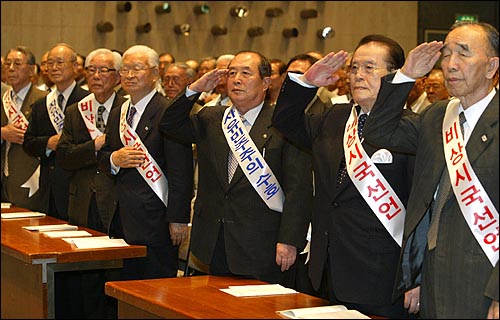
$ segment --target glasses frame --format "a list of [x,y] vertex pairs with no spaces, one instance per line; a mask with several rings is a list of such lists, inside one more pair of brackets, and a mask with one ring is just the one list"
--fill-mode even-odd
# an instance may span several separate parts
[[102,75],[107,75],[114,71],[116,71],[118,70],[114,68],[104,67],[88,66],[86,67],[85,68],[85,72],[86,72],[91,75],[93,75],[97,73],[98,72]]
[[137,76],[141,74],[146,72],[148,70],[156,68],[154,67],[148,67],[139,69],[135,68],[123,68],[123,67],[118,71],[120,75],[121,76],[126,77],[130,72],[132,75],[133,76]]
[[380,67],[382,68],[371,66],[373,65],[365,64],[364,65],[358,66],[354,66],[350,65],[346,67],[346,73],[350,76],[355,76],[359,73],[358,72],[363,74],[364,75],[373,75],[377,69],[378,70],[382,69],[390,72],[389,67],[390,66],[384,67]]
[[15,60],[9,61],[11,60],[5,60],[2,65],[3,70],[4,69],[9,69],[12,65],[15,70],[22,68],[25,65],[31,65],[27,62],[20,62],[20,60]]

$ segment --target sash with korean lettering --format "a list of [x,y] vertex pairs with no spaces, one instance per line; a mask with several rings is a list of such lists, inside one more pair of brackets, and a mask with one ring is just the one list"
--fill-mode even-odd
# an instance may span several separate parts
[[[497,211],[469,162],[457,115],[460,102],[458,99],[452,99],[448,104],[443,122],[443,128],[442,132],[445,158],[450,178],[452,188],[462,213],[470,229],[494,268],[498,260],[499,256],[499,216]],[[497,162],[498,159],[491,159]]]
[[53,126],[56,131],[57,134],[60,134],[62,132],[64,120],[64,113],[57,103],[57,94],[56,90],[52,90],[46,97],[46,103],[48,114]]
[[353,107],[349,118],[346,124],[344,135],[344,149],[347,171],[353,183],[371,209],[398,245],[402,245],[403,230],[406,211],[402,203],[397,195],[365,151],[358,136],[358,117],[355,107]]
[[78,109],[86,125],[88,131],[92,139],[94,139],[104,134],[96,127],[96,116],[94,110],[94,101],[96,101],[92,92],[78,103]]
[[[9,122],[24,130],[26,130],[29,124],[29,122],[24,115],[21,110],[21,105],[18,109],[15,104],[11,98],[11,90],[6,91],[3,97],[3,101],[4,109],[6,115],[9,120]],[[29,188],[29,192],[28,197],[30,197],[34,194],[39,190],[39,186],[40,164],[36,169],[27,181],[20,186],[24,188]]]
[[277,179],[254,143],[247,131],[238,113],[233,106],[225,109],[222,124],[222,128],[228,144],[230,148],[247,178],[262,199],[270,209],[283,213],[283,205],[285,198],[284,193]]
[[120,124],[120,138],[124,146],[129,146],[133,147],[137,150],[145,152],[145,164],[136,168],[143,178],[159,198],[161,199],[165,206],[167,206],[168,198],[168,182],[160,167],[148,151],[147,148],[140,139],[140,138],[132,128],[127,124],[126,117],[130,103],[130,99],[123,103],[121,107]]

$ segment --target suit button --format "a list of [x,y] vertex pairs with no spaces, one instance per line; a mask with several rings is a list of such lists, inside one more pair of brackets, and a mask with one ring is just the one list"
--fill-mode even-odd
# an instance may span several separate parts
[[332,202],[331,205],[335,208],[339,207],[339,204],[336,202]]
[[100,171],[98,170],[96,170],[96,174],[100,174]]
[[325,231],[324,234],[325,237],[328,237],[328,231]]

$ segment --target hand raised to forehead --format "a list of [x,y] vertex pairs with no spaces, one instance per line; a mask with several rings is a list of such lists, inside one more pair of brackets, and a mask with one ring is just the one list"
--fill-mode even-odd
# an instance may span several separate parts
[[301,78],[301,80],[310,85],[313,85],[317,87],[327,86],[332,84],[339,80],[339,76],[335,73],[342,68],[346,61],[348,56],[348,53],[342,50],[336,53],[331,52],[311,66],[304,74]]
[[419,45],[410,51],[404,65],[401,70],[403,74],[411,78],[416,79],[423,76],[432,70],[432,69],[440,57],[441,55],[440,49],[441,50],[443,46],[443,41],[433,41],[429,43],[425,42]]
[[215,88],[218,84],[221,78],[227,75],[229,69],[215,69],[206,73],[201,77],[191,84],[189,85],[189,89],[198,92],[207,92]]

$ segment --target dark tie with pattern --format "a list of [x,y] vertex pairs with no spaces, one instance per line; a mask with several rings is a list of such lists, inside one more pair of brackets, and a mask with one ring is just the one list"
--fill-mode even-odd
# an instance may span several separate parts
[[[231,149],[229,150],[228,161],[228,182],[231,182],[233,176],[238,166],[239,165],[237,160]],[[247,129],[248,130],[246,119],[242,116],[240,116],[243,123]]]
[[[336,189],[338,190],[343,182],[344,182],[347,176],[348,175],[346,166],[345,155],[344,155],[341,162],[337,179]],[[367,114],[360,114],[358,120],[358,135],[360,139],[361,137],[362,132],[365,122],[366,122]]]
[[101,105],[98,107],[96,125],[97,129],[103,133],[104,133],[105,128],[105,124],[103,116],[104,111],[106,110],[104,106],[102,105]]
[[[427,237],[429,250],[435,249],[437,242],[437,236],[440,216],[443,208],[446,201],[449,197],[451,192],[451,183],[448,170],[445,165],[440,180],[438,191],[435,200],[431,206],[431,210],[432,214],[431,221]],[[460,128],[465,142],[464,131],[464,123],[467,122],[463,111],[459,115]]]
[[133,125],[133,120],[134,116],[137,111],[137,109],[133,106],[132,105],[129,109],[129,112],[127,118],[127,122],[129,126],[133,128],[132,123]]
[[64,101],[64,97],[62,93],[61,92],[58,96],[58,105],[62,111],[63,109],[64,111],[63,105]]

